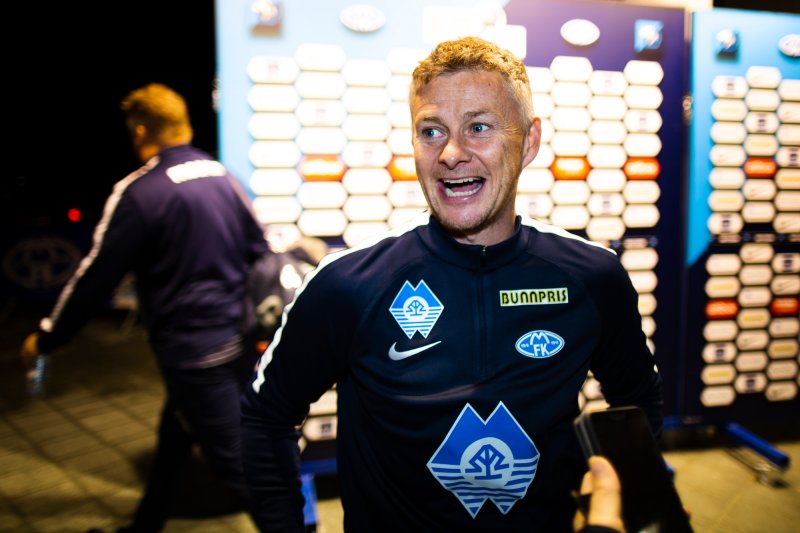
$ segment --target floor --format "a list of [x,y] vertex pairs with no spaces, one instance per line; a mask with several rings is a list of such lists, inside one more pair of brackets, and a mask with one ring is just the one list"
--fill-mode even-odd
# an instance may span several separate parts
[[[154,443],[154,430],[162,398],[161,382],[141,328],[123,314],[111,313],[93,319],[71,344],[52,356],[45,395],[28,397],[17,355],[19,344],[35,323],[34,315],[7,309],[0,314],[0,532],[63,533],[82,532],[92,527],[112,528],[124,524],[135,508]],[[800,532],[800,442],[795,431],[789,440],[771,441],[791,457],[792,467],[766,484],[744,463],[755,458],[745,450],[733,448],[718,435],[705,432],[674,440],[674,446],[664,454],[676,475],[676,485],[698,533]],[[166,532],[256,532],[251,522],[220,489],[198,453],[187,474],[186,488]],[[317,477],[318,529],[322,533],[341,533],[342,513],[334,477]]]

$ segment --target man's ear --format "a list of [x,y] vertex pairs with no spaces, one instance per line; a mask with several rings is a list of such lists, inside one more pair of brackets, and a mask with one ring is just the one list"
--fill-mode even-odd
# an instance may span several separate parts
[[133,140],[135,144],[140,145],[143,143],[146,138],[147,131],[144,125],[139,124],[134,127],[133,134]]
[[526,134],[525,144],[523,154],[522,168],[525,168],[536,156],[539,150],[541,138],[541,120],[536,116],[531,122],[531,124]]

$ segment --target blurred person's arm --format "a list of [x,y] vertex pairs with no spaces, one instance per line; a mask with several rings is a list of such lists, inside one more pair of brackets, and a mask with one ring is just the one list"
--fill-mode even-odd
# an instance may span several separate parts
[[136,207],[123,193],[127,184],[124,180],[117,184],[106,202],[103,215],[94,231],[92,248],[81,262],[78,268],[62,290],[50,316],[40,322],[39,331],[27,337],[23,343],[21,355],[24,362],[28,362],[39,353],[48,352],[68,342],[74,335],[106,301],[122,278],[131,268],[144,240],[145,232],[141,217]]
[[307,277],[306,283],[296,292],[294,301],[284,315],[282,324],[259,363],[255,378],[242,395],[242,449],[245,475],[252,503],[253,516],[260,531],[305,532],[303,510],[304,500],[301,490],[300,470],[299,427],[307,416],[310,405],[332,387],[344,373],[346,338],[353,333],[342,304],[337,307],[336,319],[332,318],[330,302],[347,302],[346,298],[336,290],[337,283],[320,268]]

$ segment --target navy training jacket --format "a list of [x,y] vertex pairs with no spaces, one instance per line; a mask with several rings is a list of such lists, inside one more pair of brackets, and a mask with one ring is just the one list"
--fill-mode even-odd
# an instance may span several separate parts
[[245,393],[243,412],[245,470],[256,506],[256,520],[263,531],[303,531],[302,500],[299,489],[297,431],[311,404],[335,384],[338,394],[337,464],[346,531],[572,531],[573,504],[568,492],[577,486],[586,467],[573,431],[573,418],[579,414],[578,394],[591,369],[610,405],[638,405],[644,409],[656,434],[662,426],[661,381],[642,331],[636,292],[615,253],[554,227],[521,217],[514,235],[505,242],[489,247],[459,244],[435,220],[427,218],[395,232],[370,245],[330,255],[306,279],[284,315],[283,324],[262,360],[255,380]]
[[46,352],[67,342],[105,300],[128,271],[135,273],[140,312],[148,331],[151,344],[160,363],[165,366],[185,366],[236,335],[242,310],[246,272],[256,256],[269,250],[261,227],[255,219],[240,186],[221,164],[206,153],[188,144],[164,149],[139,169],[116,184],[106,203],[103,215],[95,230],[93,246],[61,293],[50,317],[43,320],[40,329],[39,347]]

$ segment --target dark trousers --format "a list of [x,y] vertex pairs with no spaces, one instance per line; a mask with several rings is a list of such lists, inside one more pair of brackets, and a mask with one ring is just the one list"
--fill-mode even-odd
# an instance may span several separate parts
[[250,353],[218,366],[201,369],[163,369],[167,395],[158,430],[158,441],[154,461],[144,494],[137,509],[131,529],[136,532],[158,532],[162,530],[169,515],[175,494],[179,490],[183,472],[195,442],[199,445],[207,461],[222,481],[242,502],[250,510],[241,458],[240,395],[252,378],[256,356]]

